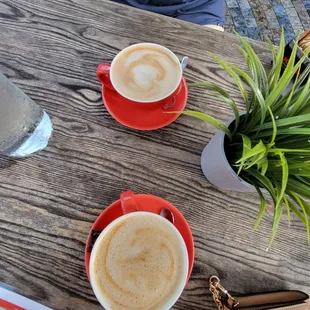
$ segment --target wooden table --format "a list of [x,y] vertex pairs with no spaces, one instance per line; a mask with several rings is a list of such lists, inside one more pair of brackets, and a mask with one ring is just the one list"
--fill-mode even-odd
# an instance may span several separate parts
[[[266,252],[271,229],[272,214],[265,216],[257,232],[251,231],[260,205],[256,195],[222,191],[210,185],[200,170],[200,153],[216,130],[200,121],[184,116],[165,128],[150,132],[131,130],[119,124],[108,114],[101,101],[101,87],[95,76],[96,65],[111,61],[118,51],[133,43],[150,41],[170,47],[178,56],[189,55],[190,62],[185,74],[188,81],[214,80],[241,99],[235,87],[224,72],[208,55],[209,51],[244,68],[245,64],[235,45],[239,42],[234,35],[220,32],[101,0],[0,0],[0,70],[8,76],[38,103],[44,107],[52,117],[54,125],[53,137],[47,149],[36,156],[21,160],[0,159],[0,280],[15,287],[17,291],[54,309],[101,309],[93,294],[84,270],[84,248],[88,232],[96,218],[106,206],[117,199],[122,191],[130,189],[137,193],[150,193],[167,199],[181,210],[191,226],[195,240],[196,258],[192,276],[183,294],[173,309],[215,309],[208,288],[208,277],[216,273],[231,292],[244,293],[283,289],[300,289],[310,294],[310,254],[304,227],[295,219],[289,228],[284,219],[272,248]],[[206,111],[224,121],[230,118],[231,112],[225,104],[208,96],[204,89],[190,89],[188,108]],[[270,59],[266,44],[253,42],[254,47],[267,65]]]

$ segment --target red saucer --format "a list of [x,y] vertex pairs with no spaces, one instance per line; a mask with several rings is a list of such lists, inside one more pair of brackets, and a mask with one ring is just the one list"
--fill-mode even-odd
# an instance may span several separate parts
[[[177,208],[167,201],[163,199],[156,196],[145,194],[136,194],[135,197],[135,201],[139,211],[145,211],[152,212],[158,214],[160,213],[161,209],[165,207],[170,209],[174,216],[174,225],[179,231],[183,238],[187,248],[189,261],[188,277],[187,280],[188,281],[192,271],[194,260],[194,243],[191,231],[189,225],[186,220],[182,214]],[[97,238],[103,229],[107,226],[114,220],[123,215],[123,213],[120,200],[113,203],[104,210],[99,216],[93,225],[91,230],[88,236],[85,251],[85,266],[87,275],[89,280],[89,264],[91,252],[93,246]]]
[[152,103],[142,103],[131,101],[123,97],[113,90],[102,85],[102,96],[105,107],[114,119],[126,126],[134,129],[143,130],[152,130],[164,127],[176,120],[179,116],[179,114],[167,114],[166,111],[183,111],[187,102],[188,90],[184,76],[181,82],[181,89],[175,97],[174,105],[167,109],[164,109],[162,102]]

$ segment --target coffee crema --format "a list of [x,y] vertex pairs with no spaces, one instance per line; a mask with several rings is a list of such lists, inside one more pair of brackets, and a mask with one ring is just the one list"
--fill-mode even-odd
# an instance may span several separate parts
[[132,309],[137,310],[162,309],[169,299],[184,286],[184,274],[187,275],[187,264],[184,257],[184,250],[176,233],[167,220],[158,216],[153,216],[146,212],[138,212],[142,214],[126,217],[106,232],[96,251],[94,262],[94,269],[92,282],[95,281],[100,292],[109,308],[115,310],[123,310]]
[[163,47],[153,44],[142,43],[125,49],[113,60],[111,71],[111,78],[113,85],[119,93],[125,97],[134,101],[151,102],[158,101],[170,95],[176,89],[180,82],[182,73],[181,71],[179,62],[170,51]]

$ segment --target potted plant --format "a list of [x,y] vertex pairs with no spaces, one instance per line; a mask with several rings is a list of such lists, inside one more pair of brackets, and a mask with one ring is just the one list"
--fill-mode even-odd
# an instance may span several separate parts
[[201,160],[201,167],[206,177],[216,186],[223,189],[242,191],[249,191],[256,190],[260,198],[260,208],[257,220],[253,228],[256,229],[266,209],[266,194],[270,194],[274,205],[272,231],[269,247],[274,240],[282,213],[286,208],[289,222],[291,212],[295,213],[306,226],[308,241],[310,240],[310,226],[309,222],[310,206],[306,200],[310,197],[310,80],[309,76],[310,65],[300,74],[301,64],[308,55],[310,48],[305,51],[303,57],[296,59],[297,45],[298,39],[293,47],[291,56],[286,64],[285,70],[281,72],[285,46],[283,30],[281,40],[277,52],[269,40],[270,51],[273,59],[271,71],[267,73],[259,58],[246,40],[238,35],[243,46],[239,48],[244,57],[247,64],[249,73],[212,55],[215,60],[225,69],[238,87],[245,104],[245,112],[239,111],[234,100],[224,89],[212,82],[201,82],[188,85],[192,87],[197,86],[211,89],[211,95],[221,99],[230,106],[234,114],[234,118],[225,125],[211,116],[201,112],[183,110],[182,114],[193,116],[211,124],[220,130],[210,141],[202,153]]

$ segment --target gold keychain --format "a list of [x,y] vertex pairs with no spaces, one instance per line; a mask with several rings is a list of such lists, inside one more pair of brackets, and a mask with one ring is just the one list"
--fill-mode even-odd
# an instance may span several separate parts
[[233,309],[235,309],[239,304],[238,300],[230,295],[228,291],[220,284],[220,279],[216,276],[211,276],[209,280],[209,284],[210,286],[209,290],[210,290],[213,296],[213,299],[218,309],[219,310],[223,310],[224,308],[221,299],[221,292],[227,296],[229,300],[231,300],[233,304]]

